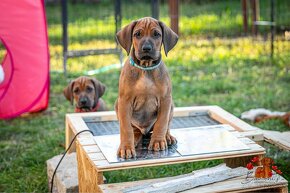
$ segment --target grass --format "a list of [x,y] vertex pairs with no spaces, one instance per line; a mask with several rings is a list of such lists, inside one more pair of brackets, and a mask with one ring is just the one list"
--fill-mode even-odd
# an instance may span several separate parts
[[[176,106],[208,105],[218,105],[237,116],[248,109],[262,107],[279,111],[289,111],[290,99],[289,83],[290,79],[289,68],[290,48],[289,43],[279,36],[277,42],[276,53],[273,59],[269,58],[270,49],[269,42],[241,35],[241,16],[239,10],[239,1],[231,1],[227,3],[216,1],[211,3],[195,4],[181,7],[182,14],[181,21],[181,38],[177,45],[169,54],[168,58],[163,57],[169,69],[173,85],[173,98]],[[118,57],[113,55],[82,57],[68,60],[68,68],[69,74],[67,78],[62,75],[61,44],[61,28],[59,7],[47,6],[49,29],[51,64],[51,88],[49,108],[42,112],[0,122],[0,192],[48,192],[45,161],[64,151],[64,117],[66,113],[73,112],[73,108],[63,96],[62,91],[71,79],[84,74],[89,70],[118,63]],[[100,47],[115,47],[113,36],[114,32],[111,21],[107,22],[95,18],[111,17],[110,11],[104,11],[106,6],[112,6],[104,4],[98,8],[94,7],[89,4],[73,6],[69,4],[69,10],[73,10],[70,30],[70,49],[84,49]],[[104,173],[109,182],[116,182],[143,179],[188,173],[194,170],[219,164],[221,160],[157,167],[111,172]],[[104,98],[111,111],[118,94],[118,86],[119,70],[117,69],[94,75],[107,86]],[[286,179],[290,181],[290,155],[269,146],[267,155],[275,157],[275,161]],[[254,125],[262,128],[283,131],[290,131],[282,122],[275,120],[270,120]],[[124,13],[123,25],[134,19],[142,16],[147,13],[133,12],[135,16],[129,17],[130,11]],[[170,22],[166,16],[167,7],[161,6],[161,19],[167,23]],[[128,10],[133,10],[133,7],[144,6],[143,4],[128,5]],[[97,29],[105,24],[109,26],[109,29]],[[144,10],[150,14],[149,9]]]

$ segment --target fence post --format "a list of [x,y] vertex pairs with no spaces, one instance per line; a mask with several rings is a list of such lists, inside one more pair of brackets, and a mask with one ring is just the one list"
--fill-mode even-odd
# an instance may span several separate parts
[[152,17],[158,20],[159,18],[159,4],[160,4],[159,0],[151,0],[151,5]]
[[170,21],[171,21],[170,25],[172,30],[177,34],[179,34],[179,30],[178,26],[179,20],[179,0],[169,0],[169,7]]
[[[122,15],[121,8],[121,0],[115,0],[115,33],[117,33],[121,28]],[[122,67],[123,57],[122,50],[120,50],[119,58],[120,62],[120,67]],[[118,44],[117,40],[115,40],[116,42],[116,48],[118,48]]]
[[257,19],[258,21],[259,13],[259,4],[258,0],[251,0],[250,2],[252,13],[252,34],[256,36],[257,35],[258,27],[256,24]]
[[243,28],[245,33],[248,33],[248,21],[247,17],[248,19],[247,6],[247,0],[241,0],[242,7],[243,23]]
[[121,28],[121,22],[122,18],[121,11],[121,0],[115,0],[115,32],[117,33]]
[[65,0],[61,0],[62,14],[62,29],[63,29],[62,33],[63,53],[63,69],[65,77],[67,74],[67,66],[66,68],[67,58],[68,42],[68,37],[67,26],[68,22],[67,7],[67,1]]
[[271,58],[273,58],[274,54],[274,40],[275,30],[274,15],[275,13],[274,0],[271,0]]

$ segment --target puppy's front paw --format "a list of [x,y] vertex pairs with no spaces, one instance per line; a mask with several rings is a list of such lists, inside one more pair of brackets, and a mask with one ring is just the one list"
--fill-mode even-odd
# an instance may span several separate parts
[[177,142],[176,138],[169,134],[166,134],[166,138],[168,145],[173,145],[177,143]]
[[152,136],[148,148],[150,150],[158,151],[167,149],[167,142],[165,138],[156,138]]
[[135,148],[133,143],[133,145],[127,144],[123,144],[121,143],[118,149],[117,155],[121,158],[126,159],[124,158],[128,159],[136,157],[136,153]]

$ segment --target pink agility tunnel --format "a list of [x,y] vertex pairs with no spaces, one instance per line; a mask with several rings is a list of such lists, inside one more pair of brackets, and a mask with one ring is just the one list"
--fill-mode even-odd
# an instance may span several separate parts
[[0,40],[4,45],[7,51],[3,61],[0,61],[4,71],[4,81],[0,83],[0,119],[4,119],[13,118],[27,112],[36,112],[46,109],[48,105],[49,95],[49,59],[48,42],[44,2],[41,0],[1,0],[0,5]]

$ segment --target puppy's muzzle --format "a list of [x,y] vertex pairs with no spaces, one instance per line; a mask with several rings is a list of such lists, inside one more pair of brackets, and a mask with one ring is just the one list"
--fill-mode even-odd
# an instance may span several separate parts
[[89,108],[90,106],[90,100],[86,97],[80,97],[78,104],[79,107],[82,108]]
[[152,51],[152,47],[149,43],[145,43],[144,45],[143,43],[142,50],[144,53],[150,53]]
[[144,42],[144,43],[141,47],[139,54],[140,59],[143,60],[151,60],[156,58],[156,54],[154,49],[151,43],[149,42]]

